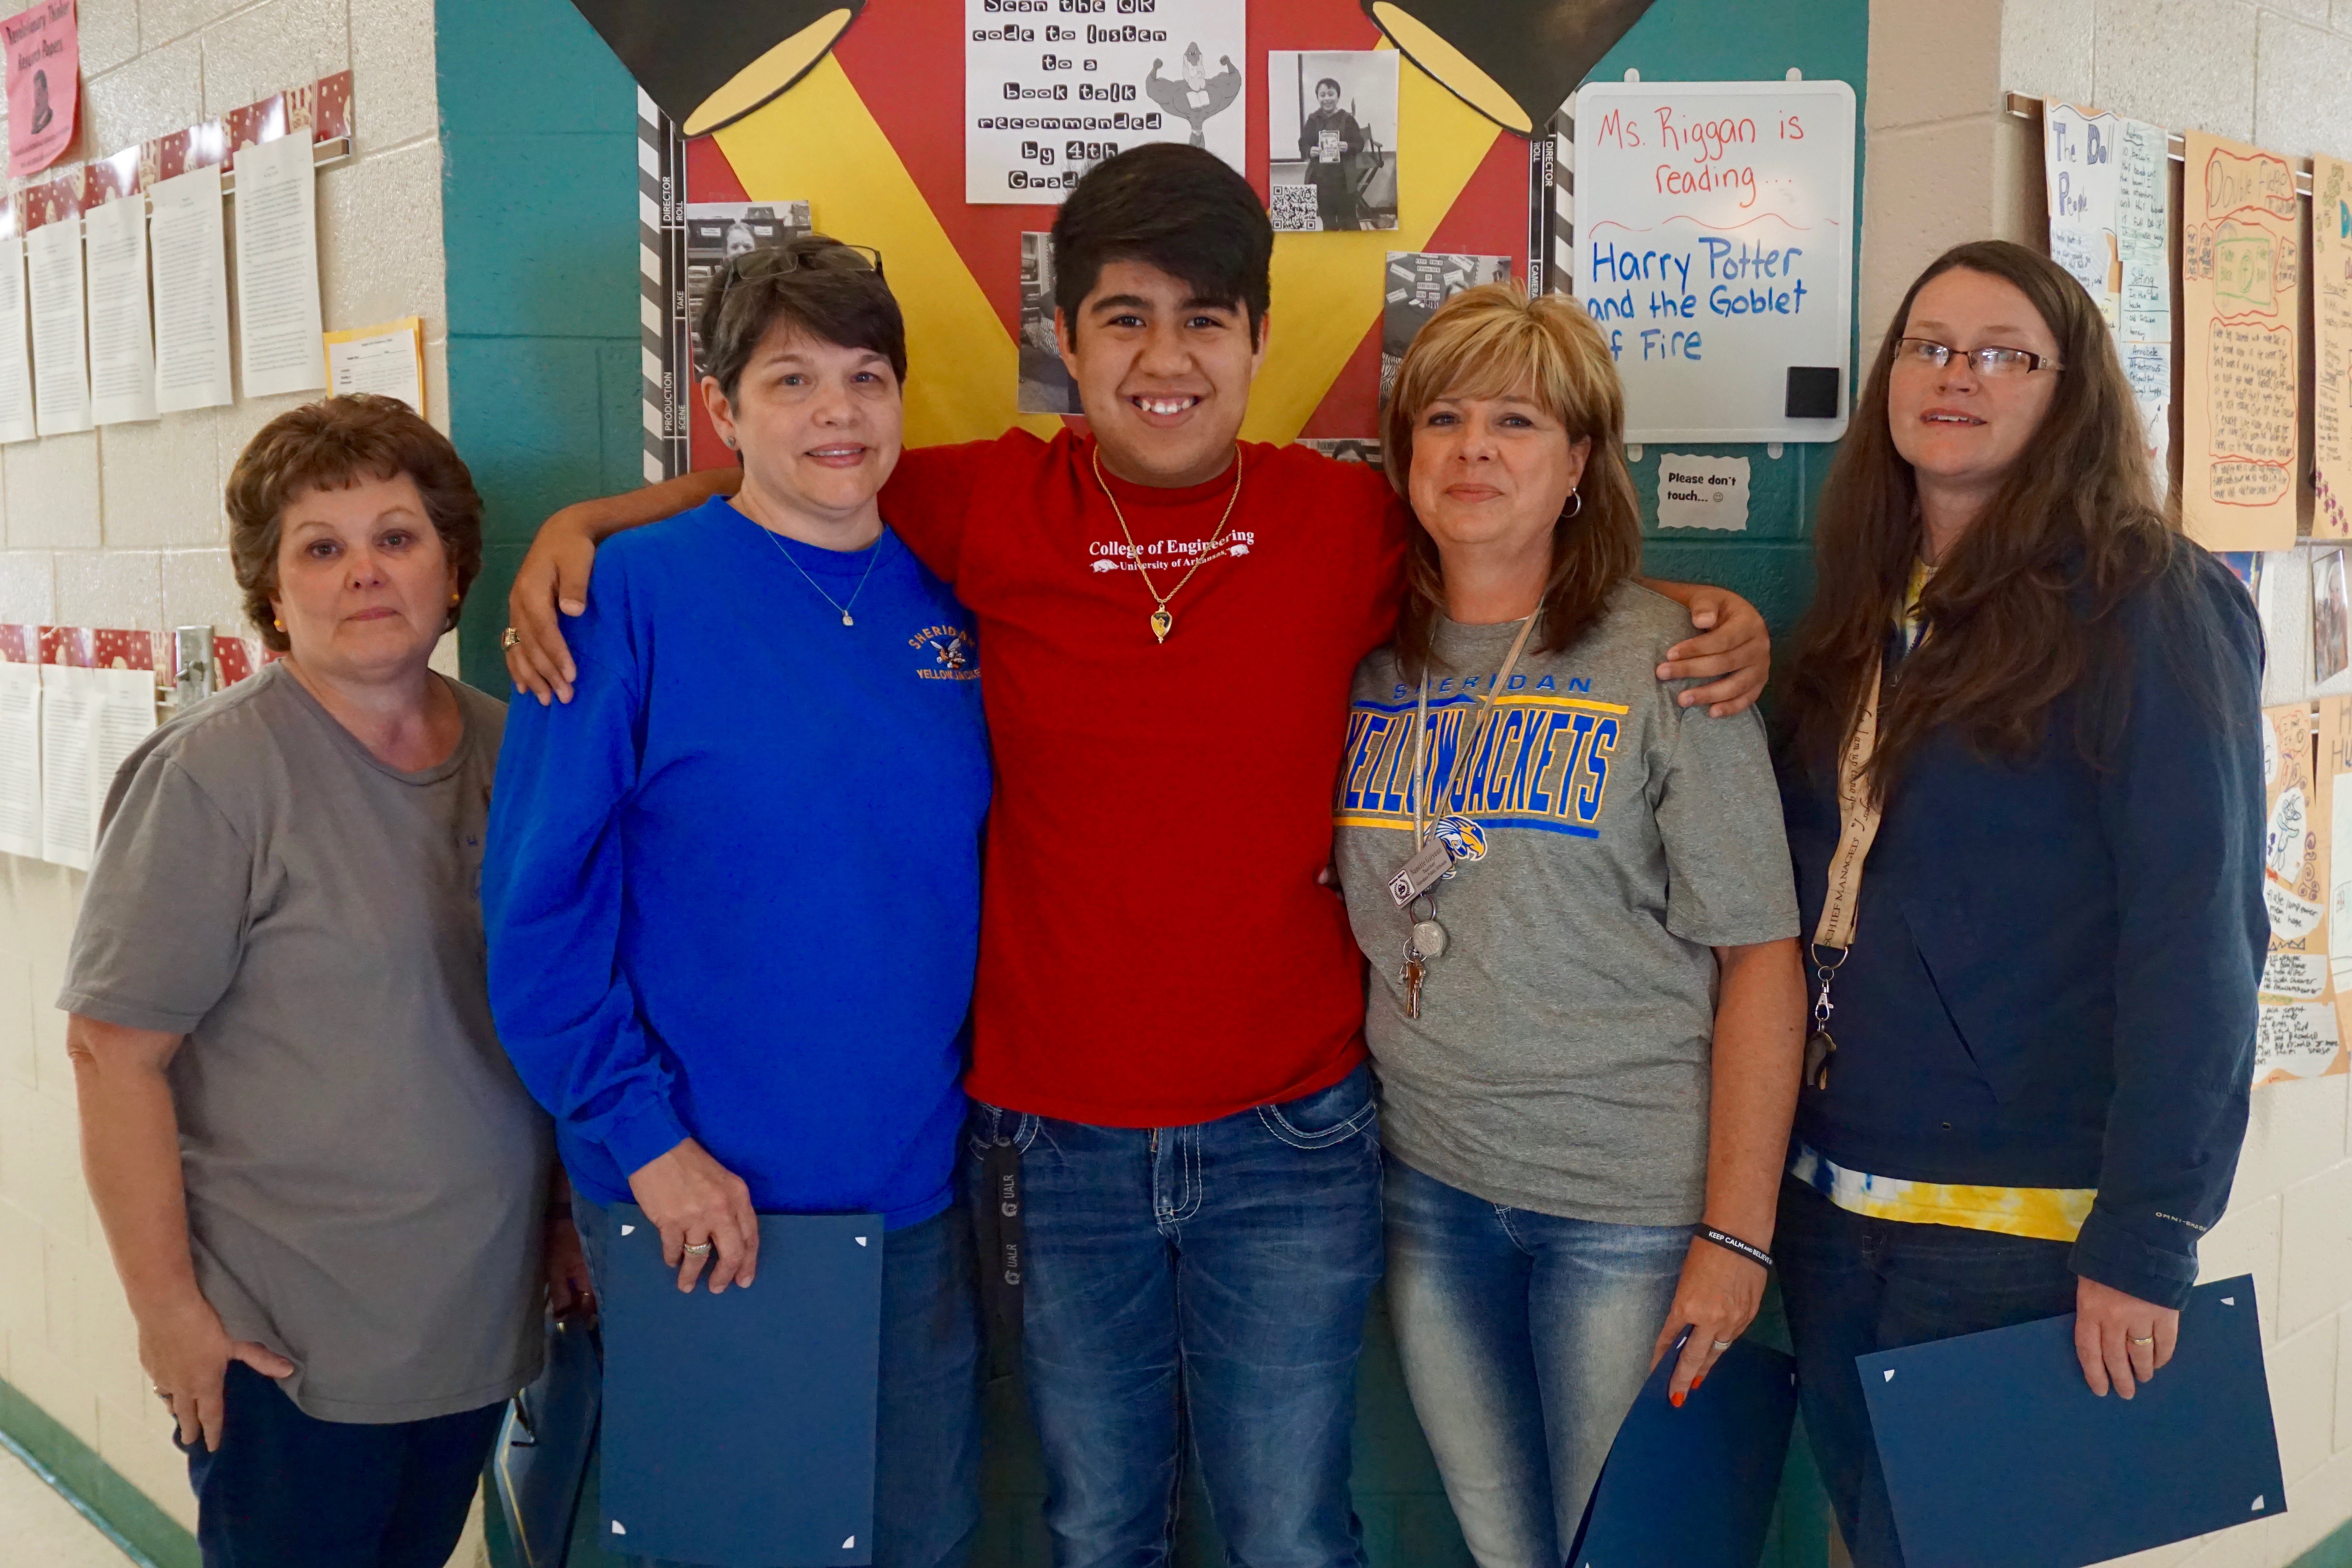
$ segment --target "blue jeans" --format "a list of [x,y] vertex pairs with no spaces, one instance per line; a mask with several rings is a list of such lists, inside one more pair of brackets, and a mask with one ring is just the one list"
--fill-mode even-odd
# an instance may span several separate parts
[[230,1362],[224,1383],[224,1433],[219,1449],[183,1446],[198,1504],[198,1539],[204,1568],[442,1568],[463,1532],[469,1507],[503,1417],[505,1402],[451,1415],[397,1424],[372,1425],[328,1421],[304,1414],[273,1380],[242,1363]]
[[[970,1222],[960,1201],[928,1220],[886,1233],[884,1243],[876,1468],[873,1568],[963,1568],[979,1522],[978,1473],[981,1448],[980,1367],[974,1265]],[[575,1194],[575,1216],[593,1276],[601,1270],[612,1223],[608,1211]],[[652,1568],[656,1560],[628,1556],[624,1563]]]
[[1020,1150],[1027,1258],[1023,1279],[1024,1372],[1050,1484],[1045,1510],[1057,1568],[1153,1568],[1169,1561],[1184,1423],[1231,1563],[1251,1568],[1352,1568],[1364,1561],[1348,1486],[1357,1367],[1367,1303],[1381,1271],[1380,1152],[1370,1068],[1361,1068],[1320,1092],[1192,1126],[1129,1130],[1076,1123],[975,1104],[968,1173],[978,1182],[982,1151],[1002,1135]]
[[1481,1568],[1559,1568],[1616,1432],[1643,1384],[1690,1243],[1690,1228],[1585,1221],[1489,1203],[1415,1170],[1391,1155],[1387,1175],[1388,1291],[1406,1384],[1467,1544]]
[[2065,1314],[2075,1310],[2076,1284],[2066,1243],[1936,1225],[1874,1219],[1841,1210],[1811,1187],[1784,1179],[1774,1248],[1799,1374],[1805,1428],[1855,1568],[1902,1568],[1903,1560],[1855,1361],[1858,1356]]

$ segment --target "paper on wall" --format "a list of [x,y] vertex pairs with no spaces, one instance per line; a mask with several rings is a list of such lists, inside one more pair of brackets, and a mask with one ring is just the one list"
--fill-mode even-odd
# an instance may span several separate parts
[[366,393],[397,397],[422,416],[425,413],[423,325],[421,317],[410,316],[391,323],[327,333],[324,340],[331,393],[337,396]]
[[2043,106],[2044,166],[2051,258],[2075,278],[2100,309],[2111,330],[2121,331],[2122,269],[2118,229],[2118,179],[2121,150],[2120,116],[2045,99]]
[[2352,164],[2323,154],[2314,154],[2312,171],[2314,424],[2313,474],[2315,506],[2310,530],[2313,537],[2352,538]]
[[1740,531],[1747,528],[1749,494],[1749,459],[1662,452],[1659,457],[1657,489],[1657,525],[1661,528],[1690,528]]
[[39,666],[0,660],[0,852],[35,858],[42,855],[39,723],[41,686]]
[[24,244],[20,238],[0,239],[0,444],[32,439],[37,435],[33,392],[26,302]]
[[219,167],[209,164],[157,184],[152,189],[151,249],[154,310],[156,403],[160,412],[177,412],[227,405],[233,402],[223,202]]
[[135,192],[91,208],[84,219],[85,264],[89,300],[91,417],[99,425],[155,419],[158,414],[149,298],[145,200]]
[[2342,746],[2343,700],[2330,700],[2315,718],[2307,704],[2297,703],[2264,710],[2266,801],[2263,889],[2272,931],[2259,996],[2253,1081],[2257,1086],[2345,1070],[2333,967],[2330,909],[2333,898],[2330,839],[2334,829],[2336,766]]
[[[2328,937],[2326,945],[2337,1017],[2338,1055],[2323,1072],[2335,1075],[2352,1071],[2352,853],[2337,859],[2331,855],[2327,875]],[[2352,773],[2352,698],[2334,697],[2319,701],[2320,755],[2330,801],[2328,818],[2331,843],[2352,843],[2352,782],[2344,775]]]
[[2181,245],[2184,368],[2181,502],[2187,532],[2215,550],[2292,549],[2297,524],[2298,381],[2296,342],[2303,269],[2299,238],[2300,207],[2292,165],[2280,155],[2191,130],[2188,132]]
[[2117,184],[2116,231],[2121,279],[2119,349],[2142,420],[2143,438],[2159,499],[2169,490],[2169,427],[2173,392],[2172,299],[2168,159],[2168,135],[2163,127],[2126,118],[2119,121],[2120,147]]
[[249,397],[322,389],[326,383],[316,230],[316,181],[312,139],[306,132],[240,149],[236,154],[236,280],[243,395]]
[[80,223],[71,216],[32,229],[26,239],[34,388],[38,435],[44,437],[91,428],[86,353]]
[[105,799],[119,766],[156,726],[156,694],[153,671],[43,665],[39,668],[42,689],[40,746],[43,858],[76,868],[89,868]]

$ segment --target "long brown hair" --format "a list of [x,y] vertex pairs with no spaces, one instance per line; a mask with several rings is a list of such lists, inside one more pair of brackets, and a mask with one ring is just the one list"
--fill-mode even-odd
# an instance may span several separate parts
[[[1894,315],[1825,487],[1816,531],[1816,593],[1795,634],[1780,721],[1791,759],[1812,770],[1830,763],[1850,732],[1920,549],[1915,474],[1893,445],[1888,415],[1889,374],[1917,294],[1932,279],[1963,268],[2013,284],[2031,302],[2059,344],[2060,383],[2040,426],[1976,522],[1948,552],[1920,597],[1924,634],[1883,694],[1872,780],[1880,797],[1935,727],[1949,727],[1977,753],[2023,762],[2041,748],[2053,703],[2086,683],[2105,698],[2124,658],[2116,614],[2126,596],[2163,574],[2174,552],[2176,521],[2158,507],[2136,406],[2105,321],[2084,290],[2052,260],[2009,241],[1977,241],[1950,248],[1921,273]],[[2076,706],[2075,740],[2095,764],[2124,717],[2117,702],[2094,700]]]
[[[1642,545],[1637,496],[1623,456],[1623,394],[1606,342],[1587,312],[1570,297],[1548,295],[1530,298],[1514,284],[1487,284],[1461,290],[1441,306],[1414,339],[1397,373],[1385,421],[1382,460],[1392,484],[1409,503],[1414,429],[1430,405],[1443,397],[1485,398],[1521,392],[1562,425],[1570,443],[1589,438],[1592,445],[1574,501],[1566,506],[1553,528],[1550,569],[1539,604],[1543,652],[1570,647],[1598,618],[1612,590],[1639,569]],[[1444,606],[1442,568],[1436,543],[1416,519],[1408,527],[1407,584],[1395,639],[1401,671],[1415,679],[1428,668],[1435,626]]]

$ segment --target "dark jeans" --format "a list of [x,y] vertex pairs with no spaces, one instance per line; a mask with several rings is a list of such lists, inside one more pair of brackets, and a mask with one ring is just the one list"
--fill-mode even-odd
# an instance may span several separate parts
[[400,1424],[369,1425],[322,1420],[302,1413],[273,1380],[236,1361],[226,1370],[224,1436],[218,1450],[184,1447],[198,1506],[198,1540],[205,1568],[442,1568],[463,1532],[471,1502],[503,1416],[504,1402],[464,1413]]
[[[927,1220],[887,1233],[884,1240],[873,1562],[875,1568],[962,1568],[979,1523],[980,1370],[974,1263],[970,1222],[960,1202]],[[610,1212],[575,1195],[574,1211],[593,1275],[609,1241]],[[654,1559],[625,1558],[625,1562],[653,1568]]]
[[1169,1561],[1184,1424],[1231,1563],[1242,1568],[1352,1568],[1364,1561],[1348,1486],[1356,1380],[1366,1309],[1382,1267],[1381,1162],[1370,1068],[1360,1067],[1331,1089],[1199,1125],[1154,1129],[1096,1127],[975,1104],[967,1174],[979,1183],[981,1152],[1002,1133],[1020,1149],[1025,1235],[1024,1366],[1050,1485],[1046,1511],[1056,1568],[1153,1568]]
[[1855,1357],[2068,1313],[2075,1310],[2076,1284],[2066,1243],[1942,1226],[1867,1218],[1839,1208],[1808,1186],[1784,1179],[1774,1248],[1800,1376],[1805,1427],[1856,1568],[1904,1568]]

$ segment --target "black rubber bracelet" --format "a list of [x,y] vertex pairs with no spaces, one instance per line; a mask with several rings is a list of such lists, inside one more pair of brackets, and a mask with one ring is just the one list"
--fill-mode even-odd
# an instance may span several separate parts
[[1769,1270],[1774,1267],[1773,1258],[1769,1253],[1744,1240],[1707,1226],[1702,1225],[1696,1227],[1696,1234],[1708,1242],[1746,1258]]

